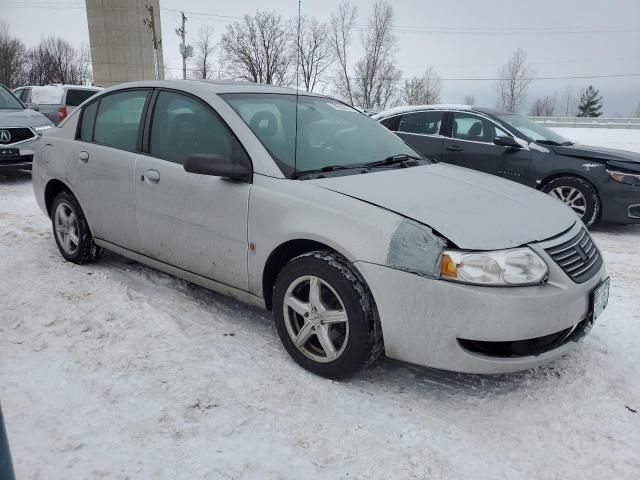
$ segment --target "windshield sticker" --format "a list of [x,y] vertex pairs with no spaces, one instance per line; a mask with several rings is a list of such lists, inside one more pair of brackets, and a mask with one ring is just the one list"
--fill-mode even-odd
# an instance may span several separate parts
[[326,102],[327,104],[328,105],[336,110],[341,111],[354,112],[358,112],[355,109],[344,104],[335,102]]

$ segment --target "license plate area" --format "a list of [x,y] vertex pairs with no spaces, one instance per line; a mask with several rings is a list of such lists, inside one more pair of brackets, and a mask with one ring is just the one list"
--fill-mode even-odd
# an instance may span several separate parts
[[606,278],[592,293],[592,302],[593,322],[601,315],[608,305],[610,285],[610,278]]
[[5,162],[14,161],[20,161],[20,150],[17,148],[4,148],[0,147],[0,162],[7,161]]

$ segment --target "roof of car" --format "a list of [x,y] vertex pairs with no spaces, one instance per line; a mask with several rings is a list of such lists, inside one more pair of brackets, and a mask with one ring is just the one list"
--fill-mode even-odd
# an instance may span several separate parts
[[[246,81],[230,80],[152,80],[148,81],[141,81],[129,82],[116,85],[110,88],[114,90],[123,88],[140,87],[161,87],[177,89],[183,88],[187,85],[193,85],[198,84],[211,89],[215,94],[236,93],[250,93],[295,94],[297,89],[286,87],[255,83]],[[300,95],[322,96],[315,93],[299,90]]]
[[27,85],[16,87],[16,89],[23,88],[30,88],[53,87],[57,87],[65,89],[71,89],[69,88],[97,91],[104,89],[102,87],[94,86],[78,85],[56,84],[51,84],[43,86],[37,85]]
[[499,112],[495,109],[491,108],[460,104],[430,104],[428,105],[412,105],[395,107],[373,115],[372,118],[378,120],[403,113],[428,110],[453,110],[474,111],[494,115]]

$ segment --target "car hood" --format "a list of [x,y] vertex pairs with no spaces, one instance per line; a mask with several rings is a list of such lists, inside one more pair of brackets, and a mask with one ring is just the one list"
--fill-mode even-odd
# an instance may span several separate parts
[[308,181],[314,185],[358,199],[389,210],[429,226],[463,249],[478,250],[504,249],[550,238],[567,230],[575,224],[576,217],[573,211],[556,200],[531,188],[501,178],[460,167],[440,163],[417,167],[388,170],[364,174],[330,177]]
[[0,128],[13,127],[32,127],[52,124],[50,120],[40,113],[30,109],[16,110],[8,110],[0,109]]
[[636,172],[640,172],[640,154],[633,152],[622,150],[602,147],[581,145],[573,145],[569,146],[555,146],[551,147],[556,154],[604,163],[616,168],[620,168]]

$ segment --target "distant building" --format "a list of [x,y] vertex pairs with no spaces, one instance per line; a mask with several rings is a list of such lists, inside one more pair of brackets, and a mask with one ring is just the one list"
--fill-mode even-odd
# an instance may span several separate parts
[[[154,10],[155,28],[157,41],[161,41],[160,14],[159,0],[86,0],[86,6],[94,81],[95,85],[106,87],[127,81],[156,79],[152,31],[145,23],[145,19],[151,18],[145,5],[151,5]],[[157,51],[157,61],[160,80],[165,77],[161,44]]]

